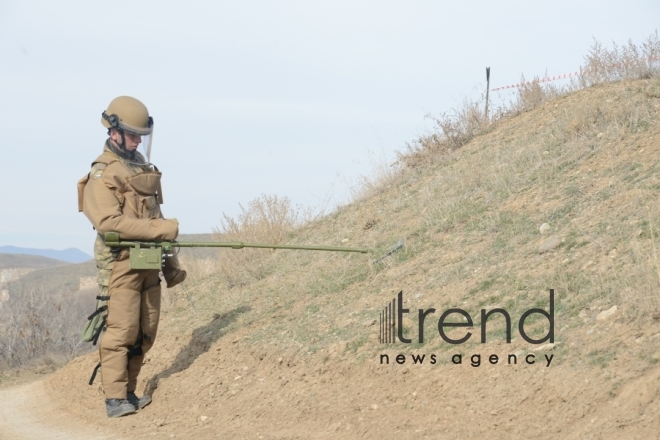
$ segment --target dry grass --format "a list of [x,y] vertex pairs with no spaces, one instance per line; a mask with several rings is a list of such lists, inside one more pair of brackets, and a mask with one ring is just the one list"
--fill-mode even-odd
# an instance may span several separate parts
[[399,161],[408,167],[415,168],[426,162],[438,161],[444,154],[464,146],[477,136],[485,134],[494,129],[500,121],[533,110],[543,103],[582,89],[612,82],[637,79],[648,79],[660,75],[660,40],[656,31],[640,47],[629,41],[627,45],[620,47],[613,43],[612,49],[606,49],[600,42],[595,42],[587,55],[579,77],[564,86],[540,83],[538,76],[529,82],[522,76],[515,98],[507,104],[492,110],[487,117],[485,113],[485,103],[481,100],[465,100],[462,105],[437,117],[427,116],[435,121],[436,131],[421,137],[408,144],[406,150],[399,155]]
[[358,203],[386,190],[397,184],[401,174],[401,165],[400,161],[392,162],[385,157],[384,153],[379,156],[370,151],[369,156],[370,173],[360,176],[357,181],[351,188],[351,197],[353,203]]
[[647,79],[657,76],[660,72],[660,41],[657,31],[650,35],[640,47],[629,41],[627,45],[618,46],[615,42],[610,50],[606,48],[596,41],[585,58],[585,65],[579,78],[579,85],[583,88],[605,83],[633,79]]
[[[293,206],[288,198],[274,195],[263,195],[249,203],[247,207],[240,206],[242,212],[235,218],[223,214],[220,228],[214,231],[214,237],[215,241],[230,242],[239,241],[249,243],[281,244],[290,238],[290,233],[303,224],[306,213],[299,207]],[[218,268],[221,274],[221,280],[228,289],[265,278],[272,270],[272,259],[274,251],[266,249],[244,249],[238,250],[224,249],[218,253]]]

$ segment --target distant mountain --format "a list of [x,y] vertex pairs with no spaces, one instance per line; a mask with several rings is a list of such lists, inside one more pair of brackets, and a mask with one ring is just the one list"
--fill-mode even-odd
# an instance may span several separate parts
[[76,248],[70,248],[63,250],[41,249],[24,248],[12,246],[0,246],[0,253],[12,254],[36,255],[71,263],[79,263],[87,261],[93,258],[93,257],[83,252]]

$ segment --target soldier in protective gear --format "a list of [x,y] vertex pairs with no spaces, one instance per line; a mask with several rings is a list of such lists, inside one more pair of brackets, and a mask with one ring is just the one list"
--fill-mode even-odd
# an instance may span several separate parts
[[[178,234],[178,222],[174,219],[164,219],[160,209],[163,200],[160,181],[161,173],[150,163],[151,141],[153,134],[153,120],[143,103],[132,97],[122,96],[113,100],[102,114],[101,122],[108,131],[109,138],[105,142],[103,153],[93,161],[91,172],[78,182],[79,211],[83,211],[96,230],[95,254],[100,288],[96,313],[104,313],[93,338],[96,343],[101,331],[105,330],[99,346],[101,377],[106,400],[106,409],[109,417],[117,417],[132,413],[150,403],[151,396],[136,397],[137,379],[145,354],[152,346],[156,336],[159,318],[161,293],[159,270],[130,270],[128,249],[114,249],[105,245],[102,234],[115,230],[123,239],[150,241],[174,240]],[[181,283],[186,277],[175,256],[166,258],[162,273],[168,288]]]

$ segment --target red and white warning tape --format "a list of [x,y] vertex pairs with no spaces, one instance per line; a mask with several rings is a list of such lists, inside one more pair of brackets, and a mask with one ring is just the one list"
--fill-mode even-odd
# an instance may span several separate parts
[[[498,87],[499,88],[490,89],[491,92],[496,91],[509,89],[516,88],[526,85],[534,83],[540,83],[564,79],[580,75],[580,71],[574,72],[542,78],[510,85]],[[659,61],[660,58],[656,57],[649,57],[645,60],[650,63]],[[486,90],[483,91],[486,92]]]
[[523,82],[519,83],[500,87],[490,90],[491,92],[496,91],[515,88],[521,87],[521,86],[534,83],[540,83],[552,81],[578,76],[581,72],[573,72],[564,74],[558,75],[550,77],[545,77],[541,79],[530,81]]

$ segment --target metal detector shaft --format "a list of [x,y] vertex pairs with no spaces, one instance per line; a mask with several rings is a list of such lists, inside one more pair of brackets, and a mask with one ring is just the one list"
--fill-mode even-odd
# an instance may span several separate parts
[[278,249],[301,250],[330,251],[369,253],[374,251],[371,249],[322,246],[288,245],[267,244],[236,242],[180,242],[176,241],[168,242],[152,242],[130,241],[108,242],[106,239],[106,245],[113,247],[132,247],[149,248],[153,246],[160,247],[178,248],[189,247],[222,248],[242,249],[243,248],[265,248]]
[[119,248],[130,248],[130,265],[131,269],[161,269],[165,258],[170,255],[174,248],[190,247],[219,248],[230,248],[234,249],[251,248],[263,248],[278,249],[324,251],[346,252],[373,253],[374,249],[362,248],[353,248],[322,246],[286,245],[253,243],[233,242],[187,242],[165,241],[158,242],[138,241],[122,241],[117,232],[107,232],[104,236],[105,244],[110,247]]

